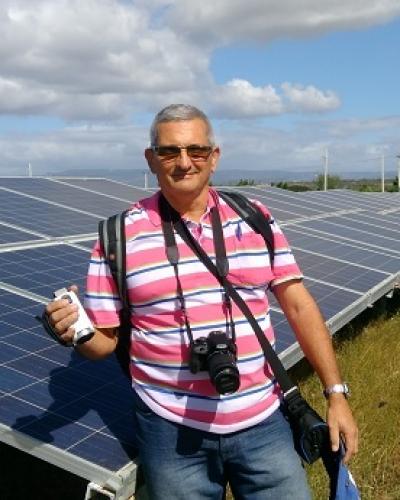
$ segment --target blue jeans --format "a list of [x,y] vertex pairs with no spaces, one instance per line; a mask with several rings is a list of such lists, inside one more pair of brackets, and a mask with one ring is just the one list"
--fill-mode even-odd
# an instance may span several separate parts
[[311,497],[301,462],[293,446],[291,430],[281,411],[277,410],[263,422],[250,428],[229,434],[221,435],[198,430],[168,421],[155,414],[138,396],[134,394],[136,426],[140,460],[142,465],[147,489],[151,500],[219,500],[224,498],[226,484],[228,480],[235,499],[240,500],[310,500]]

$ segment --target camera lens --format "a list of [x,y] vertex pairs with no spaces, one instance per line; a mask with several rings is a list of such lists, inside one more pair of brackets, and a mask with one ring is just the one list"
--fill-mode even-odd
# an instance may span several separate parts
[[231,394],[237,391],[240,385],[240,380],[238,371],[236,367],[232,368],[230,367],[221,371],[216,375],[214,379],[214,383],[218,393],[223,395],[226,394]]
[[230,394],[236,392],[240,385],[240,378],[238,369],[237,369],[234,357],[231,353],[226,351],[222,352],[216,351],[208,357],[208,368],[211,381],[219,394]]

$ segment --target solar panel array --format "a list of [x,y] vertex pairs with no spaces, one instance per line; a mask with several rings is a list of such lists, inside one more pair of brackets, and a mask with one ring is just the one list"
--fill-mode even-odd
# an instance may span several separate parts
[[[306,285],[316,300],[332,333],[336,331],[381,297],[391,292],[400,280],[400,219],[396,213],[400,213],[400,193],[389,193],[375,194],[336,190],[337,191],[296,193],[270,187],[265,188],[245,187],[239,189],[242,193],[259,200],[269,207],[273,215],[278,221],[290,243],[292,250],[304,273]],[[276,302],[272,296],[273,309],[280,323],[277,331],[278,343],[283,350],[281,355],[287,366],[291,366],[303,356],[299,347]]]
[[[90,249],[95,239],[99,220],[127,208],[130,203],[147,195],[145,190],[103,179],[53,178],[0,178],[0,439],[89,480],[107,487],[116,492],[117,499],[131,495],[135,480],[135,453],[130,387],[114,358],[94,363],[54,343],[35,319],[56,289],[75,282],[83,290]],[[277,189],[245,187],[240,191],[265,203],[283,228],[305,276],[306,284],[318,303],[333,333],[382,296],[390,292],[399,281],[400,263],[400,249],[399,194],[367,194],[342,191],[294,193]],[[276,301],[271,297],[272,319],[277,335],[277,349],[286,366],[292,366],[302,355],[294,336]]]
[[75,282],[83,292],[90,251],[95,240],[99,220],[127,208],[131,202],[146,195],[146,191],[103,180],[74,180],[76,185],[70,185],[64,180],[40,178],[0,178],[0,439],[89,480],[121,492],[131,491],[135,481],[135,466],[131,461],[136,456],[130,385],[114,358],[94,363],[84,359],[68,349],[63,349],[47,336],[35,316],[40,314],[56,289]]

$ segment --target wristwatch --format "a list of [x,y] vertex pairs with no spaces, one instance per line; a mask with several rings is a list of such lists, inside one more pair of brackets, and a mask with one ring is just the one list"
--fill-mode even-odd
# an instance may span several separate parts
[[350,396],[350,391],[348,386],[346,382],[344,382],[340,384],[336,384],[326,387],[323,391],[323,395],[327,398],[332,394],[343,394],[346,398]]

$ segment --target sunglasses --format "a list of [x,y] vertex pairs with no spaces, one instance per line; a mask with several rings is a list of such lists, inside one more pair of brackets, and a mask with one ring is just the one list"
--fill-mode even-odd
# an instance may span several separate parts
[[198,162],[207,161],[213,149],[211,146],[191,145],[184,147],[177,146],[173,145],[169,145],[165,146],[155,146],[151,148],[157,155],[161,161],[170,161],[174,160],[181,155],[182,150],[185,150],[190,159],[194,162]]

